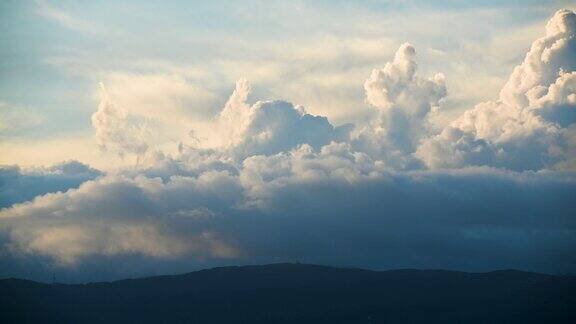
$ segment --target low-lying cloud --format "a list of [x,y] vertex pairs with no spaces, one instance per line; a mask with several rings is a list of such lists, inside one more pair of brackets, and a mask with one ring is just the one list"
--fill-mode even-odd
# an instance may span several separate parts
[[38,168],[21,168],[17,166],[0,166],[0,208],[8,207],[14,204],[28,201],[37,196],[52,192],[65,191],[71,188],[75,188],[86,181],[94,179],[104,174],[103,173],[77,161],[67,161],[50,167]]

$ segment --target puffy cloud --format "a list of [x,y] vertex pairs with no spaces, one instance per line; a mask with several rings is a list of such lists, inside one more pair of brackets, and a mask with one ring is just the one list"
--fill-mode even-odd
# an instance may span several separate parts
[[116,105],[105,89],[101,84],[101,99],[97,111],[91,116],[92,124],[99,147],[103,150],[109,150],[116,153],[121,156],[128,154],[135,154],[139,156],[145,153],[148,149],[148,145],[146,142],[147,129],[144,121],[140,116],[127,114],[123,108]]
[[50,167],[38,168],[21,168],[17,166],[0,166],[0,208],[7,207],[13,204],[30,200],[36,196],[51,192],[62,191],[77,187],[83,182],[94,179],[103,173],[77,161],[67,161]]
[[291,151],[269,156],[254,156],[246,159],[243,163],[240,176],[241,182],[247,191],[248,203],[258,205],[264,205],[271,188],[288,184],[297,181],[307,182],[322,179],[341,179],[352,184],[366,178],[375,177],[385,170],[384,163],[374,160],[364,153],[352,151],[349,144],[333,142],[316,151],[310,145],[303,145]]
[[190,146],[180,143],[178,149],[178,153],[174,156],[165,154],[159,151],[146,155],[139,166],[132,168],[119,170],[121,174],[132,177],[139,175],[144,175],[148,177],[159,177],[166,181],[173,176],[197,176],[208,171],[225,171],[234,175],[238,174],[238,166],[234,159],[219,150],[199,148],[195,146]]
[[[478,271],[507,268],[552,272],[575,272],[576,223],[573,216],[576,175],[573,170],[576,151],[574,45],[574,13],[560,10],[549,22],[545,37],[535,41],[524,61],[513,72],[498,101],[480,103],[442,129],[433,129],[430,119],[448,95],[443,74],[427,78],[418,77],[413,46],[402,44],[391,62],[373,71],[364,85],[367,102],[375,108],[370,121],[350,134],[351,126],[334,126],[324,117],[307,114],[303,107],[282,100],[249,101],[251,84],[241,79],[223,108],[204,128],[190,133],[189,138],[174,142],[174,153],[153,146],[145,119],[153,115],[120,108],[105,93],[92,121],[102,147],[120,154],[137,154],[139,165],[103,175],[75,162],[40,170],[59,179],[75,178],[73,185],[28,191],[37,181],[18,187],[24,172],[16,168],[4,169],[5,191],[29,192],[29,196],[11,200],[0,212],[0,260],[10,260],[11,267],[0,274],[20,273],[30,259],[40,265],[38,272],[55,264],[62,273],[93,279],[90,264],[116,278],[134,273],[134,268],[151,269],[160,263],[169,273],[225,263],[251,263],[296,261],[379,268],[445,268]],[[128,268],[117,268],[115,260],[134,260]]]
[[557,126],[546,122],[532,114],[515,110],[510,110],[500,102],[489,102],[478,105],[473,109],[466,112],[438,135],[424,139],[414,155],[420,158],[431,168],[455,168],[473,165],[486,165],[507,168],[517,170],[538,170],[551,166],[565,157],[560,139],[561,132]]
[[[207,121],[203,127],[198,128],[196,124],[192,124],[187,138],[179,140],[178,159],[189,158],[192,150],[203,151],[205,155],[211,152],[241,161],[248,156],[262,154],[273,154],[292,149],[303,143],[318,148],[333,141],[347,140],[352,125],[333,126],[326,117],[309,115],[303,107],[281,100],[263,100],[249,105],[248,100],[251,88],[247,80],[242,79],[237,82],[236,87],[223,108],[212,121]],[[102,97],[98,109],[92,116],[92,123],[96,132],[96,137],[101,148],[112,151],[120,155],[135,154],[140,162],[147,160],[157,160],[161,156],[166,155],[162,151],[162,140],[155,138],[154,134],[162,130],[149,113],[129,113],[117,104],[106,90],[102,89]],[[183,148],[187,148],[187,156],[182,155]]]
[[576,70],[576,59],[574,55],[576,51],[576,14],[569,10],[565,9],[557,11],[547,24],[545,36],[534,41],[522,64],[516,67],[501,91],[500,98],[507,105],[513,107],[524,107],[529,106],[536,93],[546,89],[541,87],[548,87],[557,80],[559,71],[572,71]]
[[140,176],[132,179],[119,176],[109,176],[86,182],[77,189],[37,197],[31,202],[15,205],[0,212],[0,217],[3,221],[2,229],[7,231],[10,241],[8,248],[18,252],[50,256],[63,265],[73,264],[83,257],[93,255],[139,254],[155,257],[179,256],[186,253],[199,257],[232,257],[238,252],[216,237],[208,228],[193,227],[215,216],[204,206],[209,206],[216,212],[233,204],[239,193],[237,182],[225,173],[211,171],[194,178],[173,177],[169,183],[163,183],[159,178],[153,179]]
[[[203,142],[209,142],[214,132],[212,120],[217,109],[214,103],[215,95],[206,84],[200,85],[198,79],[202,72],[194,70],[157,62],[144,60],[137,63],[132,72],[113,72],[109,71],[99,74],[106,87],[102,86],[98,94],[99,104],[97,111],[92,115],[92,124],[96,134],[96,140],[101,149],[123,157],[136,154],[139,163],[149,154],[154,155],[157,151],[174,152],[178,142],[198,141],[197,135],[201,133]],[[195,129],[195,137],[188,136],[191,129]],[[156,71],[160,68],[164,69],[163,73]]]
[[561,71],[555,82],[549,86],[548,91],[543,95],[534,99],[532,105],[534,109],[534,113],[546,120],[556,124],[562,127],[567,127],[574,124],[576,120],[576,71],[574,71],[569,73]]
[[351,126],[347,125],[335,127],[324,117],[307,114],[303,106],[295,106],[289,102],[279,100],[259,101],[252,105],[247,104],[247,99],[250,92],[250,85],[245,79],[237,82],[236,87],[218,118],[219,125],[223,134],[222,145],[234,155],[242,159],[252,155],[273,154],[291,149],[301,144],[308,144],[316,149],[332,141],[340,141],[346,139]]
[[372,152],[376,156],[387,159],[396,166],[403,167],[410,153],[414,151],[420,139],[428,133],[428,116],[437,109],[441,101],[447,94],[444,75],[440,74],[426,80],[416,75],[417,65],[415,61],[416,51],[412,45],[404,43],[397,51],[392,62],[388,62],[383,69],[375,69],[364,84],[367,102],[377,108],[377,112],[370,125],[361,130],[357,136],[357,144],[360,149]]
[[364,154],[352,152],[347,144],[333,143],[317,151],[306,145],[289,152],[268,156],[255,156],[246,159],[238,177],[225,172],[208,171],[196,176],[174,176],[164,182],[160,178],[109,176],[88,182],[64,193],[48,194],[1,211],[0,239],[9,255],[20,255],[22,260],[49,258],[42,265],[57,265],[59,273],[70,278],[93,278],[98,275],[81,266],[95,263],[116,278],[128,275],[133,269],[113,268],[111,259],[141,257],[134,266],[160,262],[172,272],[224,263],[254,263],[288,261],[312,262],[378,268],[416,267],[461,269],[474,271],[513,267],[538,271],[567,272],[576,270],[573,247],[576,242],[576,224],[572,215],[574,204],[570,198],[576,193],[576,176],[569,172],[518,173],[485,168],[438,172],[426,171],[398,172],[387,170]]
[[460,167],[468,165],[488,165],[504,167],[519,170],[534,170],[553,167],[568,160],[574,160],[573,134],[576,106],[575,80],[576,58],[576,14],[568,10],[559,10],[546,25],[546,35],[533,43],[522,64],[516,67],[500,93],[500,101],[482,103],[467,111],[452,123],[438,135],[423,140],[415,155],[424,161],[428,167],[435,168]]

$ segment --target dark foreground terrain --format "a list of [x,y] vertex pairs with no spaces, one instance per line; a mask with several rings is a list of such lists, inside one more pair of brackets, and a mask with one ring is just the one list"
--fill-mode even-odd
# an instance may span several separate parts
[[525,323],[529,322],[548,323],[576,323],[576,276],[554,276],[507,270],[487,273],[469,273],[446,271],[418,270],[371,271],[298,264],[275,264],[273,265],[217,268],[180,275],[75,285],[55,284],[42,284],[30,281],[14,279],[0,280],[0,323],[182,323],[392,323],[417,322],[466,323]]

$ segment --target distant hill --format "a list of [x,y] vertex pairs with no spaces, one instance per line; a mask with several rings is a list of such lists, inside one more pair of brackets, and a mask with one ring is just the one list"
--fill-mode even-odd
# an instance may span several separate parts
[[300,264],[273,264],[260,266],[222,267],[180,275],[124,280],[107,283],[68,284],[42,284],[31,281],[16,279],[0,280],[0,323],[411,323],[415,322],[430,323],[576,323],[576,276],[555,276],[510,270],[485,273],[471,273],[436,270],[409,270],[373,271]]

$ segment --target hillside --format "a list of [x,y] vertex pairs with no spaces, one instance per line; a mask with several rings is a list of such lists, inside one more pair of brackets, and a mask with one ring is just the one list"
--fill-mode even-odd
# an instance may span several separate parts
[[0,279],[0,323],[183,323],[314,323],[451,322],[455,323],[488,322],[576,322],[576,278],[572,276],[555,276],[510,270],[481,273],[470,273],[435,270],[409,270],[373,271],[298,264],[274,264],[270,265],[216,268],[179,275],[124,280],[107,283],[68,284],[44,284],[18,279]]

